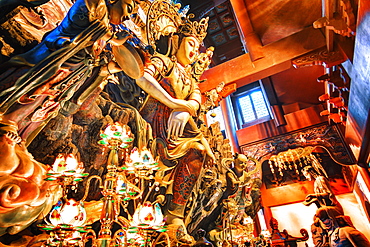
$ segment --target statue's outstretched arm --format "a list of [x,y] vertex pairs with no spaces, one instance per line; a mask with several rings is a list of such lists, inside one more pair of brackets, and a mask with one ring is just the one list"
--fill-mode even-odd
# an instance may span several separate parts
[[186,101],[188,100],[183,100],[174,98],[170,95],[164,89],[154,77],[147,72],[144,72],[144,76],[136,80],[137,85],[140,87],[151,96],[175,111],[182,111],[189,112],[192,116],[196,115],[197,108],[196,110],[194,107],[194,102],[198,105],[197,101],[192,100]]

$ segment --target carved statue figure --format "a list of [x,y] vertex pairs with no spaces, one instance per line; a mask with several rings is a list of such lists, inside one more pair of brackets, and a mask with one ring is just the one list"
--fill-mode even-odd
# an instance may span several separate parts
[[18,1],[0,0],[0,9],[5,12],[1,12],[5,15],[9,13],[13,10],[19,5],[24,6],[30,8],[35,8],[40,5],[44,4],[50,0],[45,0],[37,1],[39,0],[33,1],[34,0]]
[[354,227],[349,217],[344,215],[341,210],[335,207],[322,207],[317,210],[315,215],[319,220],[322,227],[324,229],[328,232],[329,240],[330,247],[347,247],[351,246],[356,247],[366,247],[370,246],[370,243],[364,234],[363,234]]
[[268,240],[266,240],[266,239],[263,235],[259,235],[253,242],[254,245],[252,246],[261,247],[265,247],[270,246]]
[[321,227],[320,221],[315,215],[314,217],[314,222],[311,226],[312,239],[315,246],[316,247],[329,247],[328,238],[326,230]]
[[189,232],[192,233],[199,227],[200,222],[211,214],[218,205],[218,202],[224,192],[222,187],[224,181],[217,178],[217,171],[214,167],[210,168],[204,169],[200,179],[198,188],[194,191],[192,200],[196,200],[197,203],[192,207],[187,216],[185,221]]
[[[124,44],[131,36],[127,30],[117,31],[112,29],[112,25],[119,25],[133,13],[136,2],[129,0],[106,1],[102,0],[76,0],[61,23],[53,30],[47,33],[38,45],[26,53],[12,57],[9,61],[1,65],[0,86],[0,139],[1,145],[0,156],[1,160],[0,171],[0,206],[1,216],[0,235],[7,233],[14,234],[26,228],[40,216],[48,213],[56,198],[61,197],[53,189],[52,185],[45,181],[47,167],[33,159],[32,155],[26,151],[26,147],[29,142],[28,138],[33,138],[48,120],[56,115],[63,108],[64,112],[74,111],[89,95],[94,89],[99,87],[108,75],[123,69],[111,59],[110,51],[104,51],[107,42],[118,47]],[[28,142],[21,142],[22,138]]]
[[[315,179],[314,186],[314,193],[307,195],[303,204],[308,206],[314,203],[317,207],[319,209],[323,207],[328,208],[334,208],[339,211],[343,214],[343,208],[337,200],[331,188],[329,181],[326,176],[322,166],[318,162],[318,164],[311,166],[305,166],[302,170],[302,174],[309,180]],[[314,222],[311,226],[311,230],[313,241],[316,247],[323,247],[329,245],[328,240],[328,234],[325,228],[322,228],[316,216],[314,218]]]
[[[183,20],[178,19],[178,24],[173,22],[165,25],[156,21],[164,22],[167,20],[179,18],[177,6],[173,7],[168,3],[169,12],[163,13],[166,6],[162,6],[162,11],[155,15],[154,24],[166,27],[174,28],[162,34],[170,43],[163,45],[166,47],[156,46],[157,53],[151,57],[151,64],[145,68],[143,77],[136,80],[137,84],[150,96],[140,112],[146,121],[152,125],[155,148],[155,152],[161,157],[161,161],[166,165],[171,167],[176,166],[172,173],[173,184],[168,193],[173,195],[168,204],[167,214],[167,222],[185,228],[183,221],[185,208],[189,197],[201,171],[204,162],[207,157],[214,159],[214,155],[210,149],[208,143],[197,125],[195,119],[199,112],[201,101],[201,95],[196,81],[192,76],[192,69],[191,65],[197,58],[199,47],[206,34],[209,18],[198,21],[191,21],[187,17]],[[189,242],[193,241],[184,230],[185,235],[180,241]],[[148,32],[158,32],[158,28],[153,27]],[[150,33],[154,38],[161,35]],[[147,13],[149,19],[152,13]],[[155,10],[155,5],[150,8]],[[172,15],[170,19],[168,15]]]
[[302,173],[309,179],[315,178],[314,189],[314,194],[307,195],[304,204],[309,205],[315,203],[318,208],[314,217],[314,222],[311,226],[311,230],[314,242],[316,247],[333,246],[369,246],[369,243],[365,236],[354,228],[349,217],[344,215],[343,209],[341,205],[337,200],[331,188],[328,180],[325,174],[320,174],[320,169],[316,169],[310,165],[303,168]]
[[[215,229],[210,231],[210,239],[216,243],[220,243],[226,240],[232,239],[240,244],[252,239],[253,231],[253,220],[247,221],[252,218],[245,212],[247,208],[252,205],[253,201],[251,194],[253,185],[259,179],[252,176],[260,170],[260,164],[258,161],[246,156],[242,154],[235,154],[234,158],[230,159],[223,159],[224,166],[226,166],[226,162],[233,161],[233,168],[227,168],[226,177],[226,187],[222,197],[222,201],[220,204],[221,212],[215,223],[216,225]],[[253,165],[253,169],[249,171],[250,166],[251,162]]]
[[47,214],[53,205],[59,198],[58,188],[55,184],[45,181],[47,167],[33,159],[32,155],[26,150],[23,142],[21,143],[13,126],[0,125],[0,208],[0,236],[6,233],[15,234],[26,228],[36,220],[40,215],[43,216]]
[[199,247],[205,247],[210,246],[208,247],[213,247],[214,245],[205,238],[205,234],[206,234],[205,230],[201,229],[200,228],[197,232],[198,236],[198,239],[194,246]]
[[289,234],[288,233],[286,229],[284,229],[281,233],[278,227],[278,222],[275,218],[271,218],[270,222],[270,226],[272,230],[271,233],[271,238],[272,247],[298,247],[297,242],[299,242],[306,241],[309,237],[307,230],[303,229],[299,230],[302,235],[302,237],[294,237]]
[[[230,219],[232,224],[237,225],[243,224],[245,218],[247,218],[246,209],[248,207],[254,202],[251,196],[252,189],[255,179],[251,176],[259,170],[259,163],[254,160],[254,166],[252,171],[248,171],[248,165],[252,160],[248,157],[242,154],[237,153],[234,157],[234,167],[232,168],[232,172],[230,171],[226,173],[226,179],[228,183],[226,192],[225,193],[228,197],[229,200],[235,200],[237,207],[237,211],[233,218]],[[231,189],[233,193],[227,191]]]
[[203,111],[207,112],[212,109],[218,106],[220,101],[222,100],[222,95],[221,97],[220,93],[226,84],[223,82],[221,82],[216,88],[206,92],[205,93],[206,100],[203,106],[204,110]]
[[[10,125],[18,125],[20,135],[24,138],[33,138],[41,124],[54,116],[62,107],[66,113],[73,112],[88,96],[94,89],[101,85],[103,81],[109,74],[122,70],[118,64],[111,60],[110,52],[103,52],[107,42],[114,46],[122,46],[130,36],[127,30],[115,32],[110,24],[119,25],[133,13],[136,2],[132,0],[105,1],[101,0],[77,0],[70,9],[60,25],[45,35],[43,40],[35,47],[26,53],[12,57],[9,61],[1,66],[4,72],[0,77],[0,111],[2,123]],[[68,102],[75,95],[74,99]]]
[[320,171],[317,171],[314,167],[310,166],[305,166],[302,170],[303,175],[308,179],[311,180],[311,179],[315,179],[314,186],[314,194],[311,194],[307,195],[305,201],[302,203],[307,206],[312,205],[310,204],[315,203],[318,208],[322,207],[323,206],[334,206],[339,208],[343,212],[342,206],[340,204],[337,200],[332,190],[329,182],[327,178],[323,175],[319,174]]
[[208,69],[210,64],[211,64],[214,48],[215,47],[208,47],[206,50],[206,52],[199,54],[199,55],[196,62],[192,65],[192,75],[196,81],[201,82],[200,78],[204,72],[204,71]]

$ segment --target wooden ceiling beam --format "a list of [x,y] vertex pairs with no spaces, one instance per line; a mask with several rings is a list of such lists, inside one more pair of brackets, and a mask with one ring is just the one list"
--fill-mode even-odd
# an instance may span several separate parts
[[209,69],[203,74],[202,79],[207,80],[200,84],[201,91],[205,92],[215,88],[223,81],[225,85],[236,82],[238,87],[242,86],[267,77],[290,68],[292,67],[291,60],[295,58],[322,47],[326,46],[326,40],[320,30],[309,27],[303,30],[276,42],[266,45],[261,48],[265,57],[264,57],[253,62],[251,59],[249,54],[245,54]]
[[243,0],[229,0],[233,8],[237,23],[238,28],[244,48],[250,55],[251,60],[254,61],[260,59],[264,57],[263,53],[261,49],[263,45],[260,38],[255,32],[253,26],[251,22],[247,8]]

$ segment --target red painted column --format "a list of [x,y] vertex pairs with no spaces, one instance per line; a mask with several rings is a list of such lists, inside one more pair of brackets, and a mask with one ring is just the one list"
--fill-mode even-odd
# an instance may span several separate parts
[[236,134],[235,116],[232,110],[232,106],[231,102],[230,97],[227,97],[221,101],[220,104],[222,112],[224,118],[225,126],[227,137],[230,141],[233,153],[240,153],[240,150],[238,140]]

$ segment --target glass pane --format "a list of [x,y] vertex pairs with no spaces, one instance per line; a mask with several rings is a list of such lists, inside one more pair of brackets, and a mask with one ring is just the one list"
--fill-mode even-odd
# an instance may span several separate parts
[[265,101],[263,96],[262,91],[256,91],[251,94],[251,97],[256,111],[257,117],[258,118],[264,117],[269,115],[268,109],[267,109]]
[[247,95],[239,98],[238,97],[239,104],[241,108],[242,113],[244,121],[244,123],[252,121],[256,119],[255,114],[254,115],[251,99],[249,95]]

